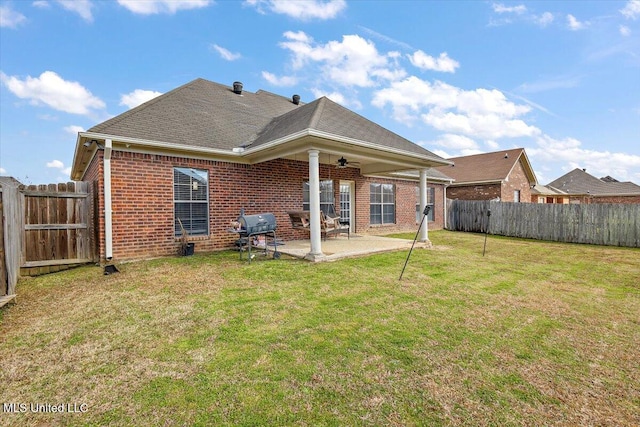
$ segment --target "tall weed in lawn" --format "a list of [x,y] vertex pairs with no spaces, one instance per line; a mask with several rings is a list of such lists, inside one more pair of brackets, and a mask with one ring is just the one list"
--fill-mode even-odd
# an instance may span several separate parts
[[483,235],[445,232],[430,232],[434,250],[414,250],[402,281],[397,279],[407,254],[396,252],[318,264],[290,259],[239,262],[237,253],[227,252],[122,264],[118,274],[103,276],[98,268],[88,267],[20,281],[18,304],[4,309],[0,327],[1,397],[2,402],[85,402],[88,409],[85,413],[63,414],[39,413],[3,414],[2,422],[9,425],[72,424],[149,425],[636,425],[640,423],[640,358],[636,349],[640,346],[640,250],[546,243],[489,236],[486,254],[482,257]]

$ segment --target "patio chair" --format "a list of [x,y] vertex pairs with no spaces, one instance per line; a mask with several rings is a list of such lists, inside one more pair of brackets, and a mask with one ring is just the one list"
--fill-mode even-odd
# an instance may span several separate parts
[[[327,236],[332,235],[337,235],[341,233],[346,233],[350,239],[350,226],[347,224],[340,223],[340,217],[336,215],[327,215],[325,212],[321,211],[321,216],[320,220],[321,228],[321,234],[326,241]],[[289,211],[288,214],[291,220],[292,228],[297,229],[310,230],[310,211]]]
[[336,216],[331,216],[321,211],[321,231],[324,233],[325,241],[328,235],[337,235],[341,233],[346,233],[350,240],[350,224],[344,224],[340,222],[340,216],[333,214]]

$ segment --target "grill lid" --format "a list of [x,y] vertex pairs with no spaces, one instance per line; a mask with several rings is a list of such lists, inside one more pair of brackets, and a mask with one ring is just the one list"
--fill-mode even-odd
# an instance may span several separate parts
[[275,215],[272,213],[262,213],[255,215],[240,215],[237,220],[240,224],[243,232],[250,234],[264,232],[275,231],[277,227]]

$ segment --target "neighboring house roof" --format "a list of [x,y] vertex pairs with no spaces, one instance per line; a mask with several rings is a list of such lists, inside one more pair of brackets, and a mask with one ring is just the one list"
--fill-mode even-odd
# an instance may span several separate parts
[[600,179],[605,182],[619,182],[618,180],[608,175],[605,177],[601,177]]
[[564,175],[550,183],[548,185],[564,191],[570,195],[612,196],[623,196],[640,195],[640,186],[630,182],[621,182],[599,179],[589,174],[581,169],[577,168],[572,171]]
[[548,185],[547,186],[538,184],[531,189],[531,193],[534,195],[553,196],[567,196],[569,195],[565,192]]
[[110,139],[148,150],[178,150],[210,156],[222,156],[232,161],[250,163],[264,161],[274,157],[296,158],[295,153],[306,153],[310,144],[328,154],[350,153],[350,160],[360,161],[362,173],[391,173],[395,171],[446,164],[451,162],[324,97],[309,103],[296,104],[290,99],[261,90],[255,93],[244,91],[238,95],[230,87],[203,79],[197,79],[78,134],[72,176],[76,179],[82,176],[92,154],[90,147],[92,139]]
[[[433,182],[444,183],[449,184],[453,182],[453,178],[448,176],[436,168],[427,168],[426,170],[428,182]],[[419,171],[407,171],[393,174],[394,176],[398,176],[400,178],[407,178],[417,179],[419,176]]]
[[506,180],[517,163],[521,160],[530,183],[536,183],[536,178],[525,151],[522,147],[514,149],[452,158],[448,159],[454,162],[454,165],[437,167],[436,169],[456,180],[453,185],[458,185],[488,183],[498,183]]

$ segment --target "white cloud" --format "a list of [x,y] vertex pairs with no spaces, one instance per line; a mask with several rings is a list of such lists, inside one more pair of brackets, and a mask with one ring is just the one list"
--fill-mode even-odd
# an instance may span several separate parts
[[1,167],[0,168],[0,174],[7,174],[7,170]]
[[80,132],[84,132],[84,128],[80,126],[72,125],[64,127],[64,130],[68,133],[73,134],[71,135],[76,135]]
[[629,0],[626,4],[624,8],[619,11],[628,19],[632,19],[634,20],[640,16],[640,0]]
[[325,44],[315,43],[313,39],[303,32],[289,32],[283,33],[287,41],[279,43],[281,47],[290,51],[292,55],[292,69],[297,70],[311,64],[317,64],[320,68],[324,79],[334,85],[356,87],[370,87],[375,86],[377,80],[397,79],[404,76],[405,72],[395,64],[396,55],[383,55],[379,53],[373,43],[357,35],[344,35],[342,41],[331,41]]
[[622,181],[634,178],[629,175],[629,171],[640,167],[640,156],[632,154],[592,150],[583,148],[581,142],[575,138],[555,139],[547,135],[541,135],[536,139],[537,147],[526,149],[529,156],[545,163],[570,164],[567,171],[577,168],[586,168],[588,173],[597,177],[611,175]]
[[58,119],[58,117],[54,115],[48,114],[38,114],[37,117],[42,120],[49,121],[57,121]]
[[417,50],[413,55],[408,55],[411,63],[415,66],[421,69],[432,70],[437,71],[454,73],[459,66],[458,62],[450,58],[446,52],[441,53],[437,59],[425,53],[421,50]]
[[292,86],[297,84],[298,80],[295,76],[283,76],[279,77],[271,73],[262,70],[262,77],[271,84],[275,86]]
[[393,44],[407,50],[414,50],[414,48],[410,45],[404,42],[395,39],[388,36],[375,31],[369,28],[362,26],[358,27],[368,34],[387,43]]
[[234,61],[240,58],[241,58],[241,54],[237,53],[233,53],[225,48],[220,46],[216,44],[211,44],[211,48],[218,52],[220,56],[224,59],[228,61]]
[[355,98],[349,98],[345,97],[344,93],[338,92],[326,92],[319,89],[311,89],[315,99],[317,99],[324,96],[337,103],[341,105],[355,109],[362,109],[362,104]]
[[206,7],[213,2],[210,0],[143,0],[117,0],[118,3],[133,13],[145,15],[166,13],[167,14],[174,14],[180,10],[188,10]]
[[50,8],[50,4],[48,1],[44,0],[37,0],[32,2],[32,6],[43,9]]
[[576,31],[584,29],[591,24],[587,21],[583,22],[581,22],[571,14],[567,14],[567,23],[569,27],[572,31]]
[[45,71],[38,77],[34,78],[30,76],[23,80],[15,76],[8,76],[0,71],[0,80],[13,94],[22,99],[28,99],[32,105],[46,105],[57,110],[73,114],[88,115],[95,110],[105,109],[105,104],[100,98],[96,97],[79,83],[62,79],[59,75],[52,71]]
[[70,179],[71,171],[72,167],[65,167],[62,161],[57,160],[53,160],[45,164],[49,168],[61,170],[59,171],[66,176],[60,176],[57,178],[58,182],[64,182]]
[[527,10],[526,6],[522,5],[513,6],[509,7],[499,3],[493,3],[492,6],[493,10],[497,13],[507,13],[524,14]]
[[622,25],[619,26],[619,31],[622,36],[627,37],[631,35],[631,31],[629,27]]
[[574,76],[560,76],[550,77],[547,79],[521,84],[516,90],[523,93],[536,93],[559,89],[573,88],[579,86],[583,76]]
[[130,109],[142,104],[158,96],[162,95],[161,92],[137,89],[129,93],[121,95],[121,97],[119,105],[127,106]]
[[534,22],[538,25],[542,27],[546,27],[554,21],[554,16],[552,13],[548,12],[544,12],[542,15],[538,16],[534,15],[532,18]]
[[470,91],[463,90],[439,81],[431,83],[412,76],[402,81],[394,82],[388,87],[375,92],[372,103],[375,107],[384,108],[387,104],[391,106],[393,118],[408,125],[419,119],[438,130],[448,133],[466,135],[470,137],[491,140],[509,137],[533,136],[541,132],[536,127],[527,125],[520,117],[532,110],[529,105],[518,105],[508,100],[503,93],[497,90],[478,89]]
[[247,0],[245,4],[256,7],[260,13],[264,13],[265,8],[272,12],[289,16],[296,19],[305,20],[319,19],[323,20],[335,18],[340,12],[346,8],[346,0],[330,0],[326,1],[312,0],[302,1],[280,0]]
[[490,149],[494,151],[499,149],[500,147],[500,146],[496,141],[488,140],[484,142],[489,148]]
[[0,8],[0,27],[5,28],[16,28],[23,23],[26,22],[26,17],[22,14],[12,9],[7,5],[2,5]]
[[440,136],[437,140],[431,142],[432,144],[450,149],[451,150],[478,150],[478,145],[476,141],[468,137],[462,135],[450,134],[445,134]]
[[64,167],[64,163],[58,160],[54,160],[50,162],[47,162],[46,166],[49,168],[63,169]]
[[93,22],[93,18],[92,11],[93,5],[90,0],[57,0],[58,3],[65,9],[76,13],[82,17],[85,21],[89,22]]

